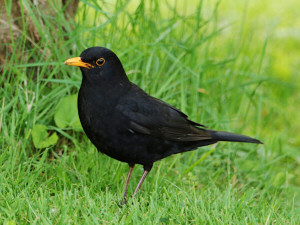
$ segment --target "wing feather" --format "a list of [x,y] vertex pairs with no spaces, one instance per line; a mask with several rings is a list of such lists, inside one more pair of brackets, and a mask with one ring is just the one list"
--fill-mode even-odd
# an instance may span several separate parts
[[120,99],[116,109],[129,119],[129,129],[139,133],[163,138],[168,140],[179,141],[195,141],[208,140],[212,139],[210,133],[198,126],[204,126],[188,119],[187,115],[183,113],[178,109],[158,99],[152,97],[147,94],[137,86],[135,86],[124,96]]

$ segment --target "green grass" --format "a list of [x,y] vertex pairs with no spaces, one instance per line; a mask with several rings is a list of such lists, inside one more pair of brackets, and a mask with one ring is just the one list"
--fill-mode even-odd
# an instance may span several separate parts
[[[34,48],[26,48],[26,20],[22,17],[25,35],[12,43],[13,55],[7,58],[0,80],[1,85],[0,114],[1,121],[0,154],[0,223],[13,224],[228,224],[298,224],[300,220],[300,183],[299,120],[299,80],[294,64],[287,69],[274,64],[278,58],[277,52],[284,53],[284,47],[278,45],[280,37],[269,34],[259,35],[263,29],[250,23],[256,20],[253,8],[246,4],[237,6],[235,14],[231,14],[225,1],[213,3],[206,1],[175,6],[177,1],[145,4],[120,0],[114,4],[94,1],[82,1],[76,17],[76,23],[69,23],[64,17],[58,5],[56,17],[43,18],[45,25],[41,24],[36,9],[26,0],[24,6],[39,29],[41,40]],[[84,48],[96,45],[111,48],[120,58],[131,80],[152,95],[170,103],[188,114],[190,118],[211,128],[246,134],[261,139],[265,145],[226,143],[205,147],[195,151],[169,157],[155,164],[134,202],[122,207],[117,204],[122,197],[128,166],[99,153],[83,133],[70,129],[61,129],[55,126],[54,116],[59,100],[66,96],[77,93],[80,85],[81,75],[79,69],[61,65],[65,60],[79,55]],[[58,143],[46,149],[34,149],[31,133],[35,124],[43,124],[60,135]],[[141,166],[136,166],[130,183],[129,194],[133,192],[143,170]],[[292,40],[284,39],[287,47],[296,43]],[[9,11],[12,7],[7,0],[5,7]],[[266,3],[256,3],[264,8]]]

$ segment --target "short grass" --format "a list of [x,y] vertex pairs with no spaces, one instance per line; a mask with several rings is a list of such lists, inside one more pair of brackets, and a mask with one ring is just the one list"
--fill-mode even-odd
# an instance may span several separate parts
[[[198,1],[191,8],[189,4],[177,5],[175,1],[153,1],[147,4],[120,0],[112,3],[81,0],[75,23],[69,23],[62,15],[62,9],[57,5],[57,16],[44,18],[45,26],[41,25],[34,7],[27,0],[25,6],[40,29],[41,42],[31,50],[25,47],[26,36],[13,42],[14,54],[8,58],[0,78],[1,87],[0,122],[1,135],[0,140],[0,222],[8,224],[223,224],[298,224],[300,220],[299,138],[294,131],[299,128],[296,105],[299,101],[298,85],[299,77],[292,73],[291,78],[298,80],[273,76],[272,49],[276,47],[267,35],[256,37],[259,32],[255,27],[247,28],[247,9],[246,4],[238,22],[230,20],[220,9],[227,2]],[[53,118],[59,100],[68,95],[77,93],[80,85],[81,75],[79,70],[62,65],[64,60],[79,55],[84,48],[96,45],[105,46],[114,50],[120,58],[130,79],[149,93],[179,108],[189,115],[191,119],[206,125],[211,128],[246,134],[261,139],[265,145],[221,143],[183,154],[175,155],[156,163],[136,199],[125,206],[119,206],[128,169],[127,165],[99,154],[83,133],[68,129],[56,128]],[[33,126],[38,123],[46,125],[50,130],[59,133],[59,142],[54,146],[44,149],[35,149],[32,142],[31,133]],[[141,166],[136,166],[128,191],[132,193],[143,171]],[[6,1],[7,10],[11,9],[10,1]]]

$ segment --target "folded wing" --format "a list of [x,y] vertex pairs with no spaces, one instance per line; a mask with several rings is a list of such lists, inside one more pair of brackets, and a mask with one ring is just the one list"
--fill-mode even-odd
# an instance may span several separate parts
[[208,140],[212,139],[210,133],[204,129],[200,128],[202,125],[189,120],[187,116],[179,110],[172,106],[158,99],[152,97],[147,94],[137,86],[133,86],[133,87],[124,98],[121,98],[116,108],[129,119],[129,129],[136,132],[175,141],[195,141]]

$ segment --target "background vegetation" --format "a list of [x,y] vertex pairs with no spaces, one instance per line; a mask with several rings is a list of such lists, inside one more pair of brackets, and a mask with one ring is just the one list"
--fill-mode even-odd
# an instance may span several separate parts
[[[26,45],[28,31],[24,14],[20,16],[23,26],[23,35],[12,41],[10,47],[13,51],[2,65],[0,117],[0,222],[8,224],[110,224],[165,224],[298,224],[300,220],[300,139],[296,132],[300,130],[299,108],[300,100],[299,52],[298,45],[300,37],[299,28],[298,1],[294,0],[282,4],[278,1],[156,1],[146,2],[118,0],[114,2],[81,0],[74,22],[66,18],[63,7],[53,5],[55,16],[41,14],[29,1],[24,1],[23,10],[30,15],[40,37],[39,42],[32,47]],[[81,81],[80,70],[62,65],[66,59],[79,55],[82,50],[91,46],[104,46],[113,49],[121,60],[130,79],[150,94],[176,106],[189,115],[191,119],[206,125],[211,128],[236,132],[256,137],[263,141],[264,145],[221,143],[184,154],[175,155],[156,163],[134,203],[119,207],[128,166],[98,153],[81,130],[76,113],[76,97]],[[132,193],[142,173],[142,167],[137,166],[128,191]],[[14,8],[10,1],[5,1],[5,9],[8,13]]]

